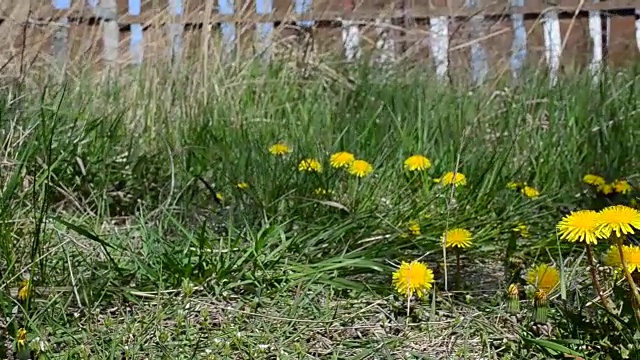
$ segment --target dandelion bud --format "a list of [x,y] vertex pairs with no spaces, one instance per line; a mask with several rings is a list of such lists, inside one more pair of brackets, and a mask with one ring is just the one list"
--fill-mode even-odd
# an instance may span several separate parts
[[534,322],[539,323],[547,323],[548,307],[548,295],[543,289],[539,289],[535,292],[534,299]]
[[27,332],[25,328],[20,328],[18,331],[16,338],[18,349],[20,350],[25,348],[27,337]]
[[507,290],[507,311],[512,314],[516,314],[520,311],[519,294],[519,290],[517,284],[510,284]]
[[32,289],[30,280],[23,280],[19,288],[17,297],[18,301],[22,302],[26,301],[29,297]]

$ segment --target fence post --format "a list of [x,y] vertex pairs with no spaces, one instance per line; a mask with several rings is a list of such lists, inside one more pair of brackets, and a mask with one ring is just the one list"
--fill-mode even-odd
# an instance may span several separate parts
[[173,20],[169,26],[170,44],[171,42],[170,55],[171,64],[179,64],[182,58],[183,48],[183,26],[181,22],[183,13],[183,0],[169,0],[169,9],[172,16]]
[[103,19],[102,28],[103,26],[103,58],[107,65],[111,66],[115,64],[118,58],[119,28],[117,22],[117,7],[116,0],[100,0],[99,12]]
[[[143,31],[141,23],[135,23],[131,24],[130,43],[130,51],[131,55],[132,63],[138,65],[142,63],[143,59]],[[129,15],[136,16],[141,16],[141,0],[128,0],[128,11]]]
[[396,49],[396,45],[394,39],[390,39],[391,32],[389,29],[390,22],[385,19],[376,19],[377,33],[377,38],[376,42],[375,47],[378,53],[375,61],[379,64],[387,64],[395,61]]
[[[53,36],[53,52],[55,60],[58,66],[64,66],[68,58],[68,30],[69,24],[67,16],[57,19],[57,28]],[[68,10],[71,6],[71,0],[53,0],[53,7],[57,10]]]
[[[294,6],[294,10],[295,14],[300,15],[311,10],[312,10],[312,0],[295,0]],[[299,21],[297,25],[303,28],[310,28],[314,26],[314,21],[310,20],[305,20],[303,21]]]
[[544,13],[542,22],[543,28],[545,48],[545,56],[549,69],[549,75],[550,83],[552,86],[556,84],[558,79],[558,74],[560,66],[560,60],[562,48],[562,45],[558,13],[552,10]]
[[636,37],[636,41],[639,52],[640,50],[640,8],[636,8],[635,11],[635,16],[636,20],[635,23]]
[[[345,58],[349,62],[359,59],[361,55],[360,46],[360,37],[358,25],[349,20],[341,19],[342,27],[342,40]],[[343,9],[345,13],[350,13],[355,9],[355,4],[353,0],[343,0]]]
[[[471,60],[472,79],[476,85],[480,85],[484,82],[488,72],[487,56],[484,48],[480,42],[473,42],[471,45]],[[483,38],[486,34],[484,21],[484,17],[481,15],[474,15],[470,20],[472,31],[476,38]],[[477,11],[478,7],[478,0],[466,0],[466,6]]]
[[[298,53],[298,66],[303,68],[303,76],[305,77],[309,75],[309,69],[307,65],[310,58],[314,52],[315,48],[313,33],[313,27],[316,23],[312,20],[305,20],[299,21],[297,23],[301,30],[298,34],[298,45],[300,49]],[[301,15],[312,10],[312,0],[295,0],[294,5],[294,14]]]
[[449,61],[448,56],[449,38],[448,17],[444,16],[438,16],[429,18],[430,26],[431,49],[436,69],[436,76],[438,81],[445,82],[447,75]]
[[[265,61],[269,61],[271,52],[271,44],[274,27],[274,25],[271,21],[267,23],[256,23],[256,48],[259,55]],[[273,13],[273,0],[256,0],[256,13],[259,15],[267,15]]]
[[[513,79],[517,80],[520,76],[527,56],[527,36],[524,24],[524,18],[523,14],[516,13],[512,13],[511,16],[513,31],[513,41],[511,50],[512,54],[510,58],[510,62]],[[511,0],[510,2],[511,8],[516,7],[524,7],[524,0]]]
[[[602,24],[603,24],[600,11],[589,11],[589,34],[591,38],[593,47],[592,56],[589,67],[594,83],[598,82],[602,68],[603,52],[603,37]],[[593,0],[594,4],[600,0]]]
[[[235,48],[236,36],[236,23],[231,23],[225,22],[220,24],[220,28],[221,32],[223,49],[226,56],[233,52]],[[218,11],[220,15],[230,16],[234,15],[234,0],[219,0],[219,4]]]

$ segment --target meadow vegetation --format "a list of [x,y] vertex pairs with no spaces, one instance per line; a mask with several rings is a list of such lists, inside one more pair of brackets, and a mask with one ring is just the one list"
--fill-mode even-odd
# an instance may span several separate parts
[[[632,212],[625,233],[615,236],[616,228],[588,218],[573,232],[576,210],[598,211],[617,204],[637,209],[640,181],[640,82],[635,68],[608,74],[595,86],[587,73],[565,77],[553,88],[543,76],[531,73],[516,84],[499,81],[484,88],[439,85],[422,70],[409,70],[381,79],[379,70],[362,67],[301,74],[290,67],[276,64],[267,67],[248,65],[206,72],[155,67],[126,70],[116,76],[80,74],[64,79],[45,77],[5,85],[0,91],[0,316],[4,320],[0,358],[115,359],[547,359],[551,358],[618,359],[639,357],[637,306],[630,283],[640,271],[640,253],[635,247],[640,226]],[[626,273],[615,256],[618,243],[628,255]]]

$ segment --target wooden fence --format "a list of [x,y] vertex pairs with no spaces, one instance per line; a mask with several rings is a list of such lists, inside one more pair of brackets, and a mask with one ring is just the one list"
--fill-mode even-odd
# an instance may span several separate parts
[[[187,32],[215,32],[220,39],[220,53],[231,53],[238,48],[241,35],[249,27],[253,28],[253,46],[267,62],[273,49],[276,30],[294,25],[300,29],[313,29],[315,36],[337,40],[347,61],[353,61],[361,57],[367,42],[371,43],[374,57],[379,62],[393,62],[404,56],[411,46],[422,45],[417,52],[434,63],[436,76],[443,79],[452,66],[453,54],[468,64],[472,79],[481,84],[488,75],[491,61],[498,61],[494,53],[500,53],[501,60],[507,63],[514,77],[518,77],[533,48],[541,48],[540,54],[548,67],[551,81],[557,81],[563,53],[567,51],[584,58],[595,77],[613,52],[621,59],[637,58],[640,51],[640,0],[558,0],[554,1],[532,0],[367,0],[357,3],[353,0],[239,0],[162,0],[1,0],[0,5],[0,31],[11,37],[21,33],[1,30],[34,27],[51,29],[51,54],[58,63],[65,63],[77,38],[96,37],[100,38],[101,58],[106,64],[123,63],[142,64],[151,46],[150,34],[155,29],[167,29],[167,56],[178,62],[185,54],[184,38]],[[21,39],[23,46],[28,42],[24,34]]]

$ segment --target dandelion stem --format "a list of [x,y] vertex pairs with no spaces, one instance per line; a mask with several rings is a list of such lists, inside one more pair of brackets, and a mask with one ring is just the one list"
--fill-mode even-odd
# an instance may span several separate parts
[[442,244],[443,259],[444,277],[444,287],[446,293],[448,290],[448,279],[447,264],[447,260],[446,241],[446,236]]
[[608,298],[604,294],[602,290],[601,286],[597,277],[596,268],[594,262],[591,248],[590,244],[586,244],[587,259],[588,259],[590,271],[594,287],[598,295],[603,306],[609,311],[611,311],[610,304]]
[[409,297],[408,295],[407,299],[406,317],[407,325],[409,321],[410,310],[411,294],[411,293],[409,293]]
[[456,252],[456,276],[455,280],[456,284],[455,283],[456,288],[460,289],[461,271],[460,251],[458,248]]
[[[631,291],[635,299],[637,304],[640,304],[640,294],[634,281],[630,273],[624,256],[622,240],[618,237],[616,237],[616,243],[620,255],[620,259],[624,275],[626,279],[629,284]],[[635,314],[638,320],[640,320],[640,312],[635,308]]]

